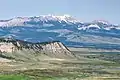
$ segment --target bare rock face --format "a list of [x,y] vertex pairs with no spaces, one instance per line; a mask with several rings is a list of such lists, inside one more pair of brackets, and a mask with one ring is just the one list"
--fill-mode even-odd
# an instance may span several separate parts
[[60,42],[53,42],[43,45],[41,45],[43,49],[41,50],[45,53],[47,53],[47,55],[61,58],[70,57],[71,56],[72,58],[72,55],[70,51],[69,51],[67,47]]
[[[55,58],[64,58],[62,59],[66,58],[70,58],[74,56],[72,54],[65,45],[60,42],[56,41],[51,42],[35,43],[27,42],[19,40],[13,39],[6,39],[2,38],[1,40],[0,38],[0,57],[4,58],[17,59],[22,59],[22,58],[26,59],[35,58],[39,58],[37,57],[42,55]],[[38,56],[35,56],[36,55]]]

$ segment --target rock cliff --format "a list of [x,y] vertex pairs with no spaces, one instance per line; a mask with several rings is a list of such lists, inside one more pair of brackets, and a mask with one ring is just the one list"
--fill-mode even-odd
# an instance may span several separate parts
[[5,58],[13,59],[18,60],[38,60],[44,58],[40,56],[55,58],[60,58],[64,59],[65,58],[69,58],[73,57],[73,55],[65,45],[58,41],[49,42],[37,43],[33,43],[20,40],[14,39],[5,38],[1,38],[0,41],[0,57]]

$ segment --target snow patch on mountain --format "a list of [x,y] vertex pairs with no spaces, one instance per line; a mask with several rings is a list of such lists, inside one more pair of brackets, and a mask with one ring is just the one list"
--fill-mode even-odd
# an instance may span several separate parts
[[88,28],[96,28],[100,29],[100,27],[96,24],[92,24],[87,27]]
[[44,23],[43,26],[48,27],[54,26],[54,24],[48,24]]
[[7,22],[0,22],[0,26],[2,26]]
[[110,25],[111,24],[107,21],[103,20],[94,20],[93,22],[97,23],[101,23],[106,25]]
[[93,29],[102,29],[96,24],[91,24],[91,25],[79,27],[78,30],[82,30],[91,29],[95,28]]
[[27,17],[21,18],[23,17],[18,17],[11,19],[6,22],[3,22],[0,26],[10,27],[13,26],[24,26],[24,22],[29,21],[30,21]]

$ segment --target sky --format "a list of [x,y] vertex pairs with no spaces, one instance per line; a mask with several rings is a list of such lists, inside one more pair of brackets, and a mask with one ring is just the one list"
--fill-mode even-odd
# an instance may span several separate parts
[[105,20],[115,24],[120,24],[120,0],[0,0],[0,19],[8,19],[19,16],[33,16],[46,15],[50,14],[57,15],[61,15],[68,14],[82,21],[89,22],[93,21],[94,20]]

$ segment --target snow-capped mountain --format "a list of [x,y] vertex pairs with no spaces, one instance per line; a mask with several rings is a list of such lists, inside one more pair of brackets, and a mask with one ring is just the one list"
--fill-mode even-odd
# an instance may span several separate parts
[[6,20],[0,20],[0,27],[10,27],[21,26],[25,26],[34,27],[42,25],[43,26],[54,26],[55,24],[64,25],[62,26],[67,25],[75,25],[78,29],[79,30],[84,30],[93,28],[96,29],[102,29],[107,30],[116,29],[120,29],[120,26],[117,26],[109,23],[109,22],[101,20],[96,20],[90,23],[89,21],[89,23],[85,23],[78,20],[69,15],[58,16],[50,15],[40,15],[42,16],[27,17],[17,17],[12,19]]
[[[68,15],[61,16],[47,15],[40,15],[42,16],[28,17],[18,17],[8,20],[2,20],[0,21],[0,25],[1,27],[5,27],[20,26],[30,26],[43,25],[47,23],[48,23],[49,25],[50,21],[55,21],[61,23],[74,24],[78,22],[80,22],[76,19],[75,19]],[[37,24],[34,24],[35,23]]]
[[68,46],[83,47],[92,47],[107,48],[111,48],[120,49],[120,26],[118,25],[114,25],[106,21],[102,20],[97,20],[90,22],[83,22],[71,16],[67,15],[60,16],[50,15],[40,15],[42,16],[26,17],[18,17],[7,20],[0,20],[0,37],[12,37],[18,39],[24,40],[26,41],[37,42],[52,41],[57,40],[62,42]]

